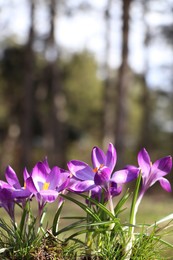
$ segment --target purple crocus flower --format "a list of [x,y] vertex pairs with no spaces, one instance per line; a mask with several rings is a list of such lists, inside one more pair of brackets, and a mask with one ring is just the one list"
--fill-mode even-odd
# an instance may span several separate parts
[[71,182],[70,190],[77,192],[83,192],[91,190],[93,197],[99,197],[102,189],[104,189],[108,195],[107,200],[111,196],[119,195],[122,189],[122,184],[131,181],[137,177],[139,170],[137,169],[133,169],[131,170],[125,169],[113,172],[117,160],[117,156],[115,148],[112,143],[109,143],[108,149],[106,154],[98,147],[93,147],[91,156],[93,167],[90,167],[87,163],[77,160],[72,160],[68,162],[68,167],[70,171],[74,177]]
[[18,178],[16,174],[13,169],[9,166],[6,168],[5,175],[7,181],[8,182],[0,181],[0,207],[3,207],[8,213],[13,221],[14,221],[14,210],[15,202],[20,202],[24,203],[25,199],[29,197],[31,194],[29,191],[20,185]]
[[6,179],[8,184],[13,188],[13,197],[14,199],[18,199],[18,203],[19,202],[21,198],[22,199],[28,198],[31,194],[31,193],[27,188],[26,190],[25,183],[28,176],[26,174],[25,169],[23,173],[24,185],[23,187],[21,186],[18,178],[14,170],[9,166],[6,168],[5,175]]
[[138,154],[138,161],[139,167],[141,171],[142,177],[142,189],[141,187],[140,197],[142,197],[146,191],[147,190],[158,181],[159,181],[160,184],[162,188],[168,192],[171,192],[171,186],[169,181],[165,178],[163,177],[165,176],[171,171],[172,165],[172,158],[171,156],[167,156],[158,160],[153,163],[151,162],[150,157],[148,153],[144,147]]
[[51,202],[55,201],[59,194],[61,192],[68,186],[69,182],[69,172],[63,170],[56,166],[51,169],[50,170],[48,163],[46,158],[43,162],[38,162],[33,169],[30,175],[28,173],[26,169],[26,175],[29,176],[26,180],[26,186],[29,191],[34,195],[36,196],[36,198],[40,204],[45,205],[46,202],[52,203]]
[[0,182],[0,207],[3,207],[9,215],[14,222],[14,204],[15,206],[13,195],[13,190],[11,186],[5,182],[1,181]]
[[[135,226],[136,222],[136,216],[138,209],[138,208],[145,193],[148,189],[158,181],[159,181],[162,188],[168,192],[171,192],[171,186],[169,182],[164,176],[168,174],[171,170],[172,166],[172,158],[171,156],[167,156],[158,160],[153,163],[151,162],[150,157],[148,153],[144,147],[138,154],[138,163],[142,178],[142,185],[134,208],[133,213],[132,219],[130,225],[131,223],[134,227]],[[130,169],[134,169],[137,167],[133,166],[129,166],[126,168]],[[134,228],[133,226],[131,233],[132,232],[133,233]],[[130,247],[132,242],[131,240],[130,245]]]

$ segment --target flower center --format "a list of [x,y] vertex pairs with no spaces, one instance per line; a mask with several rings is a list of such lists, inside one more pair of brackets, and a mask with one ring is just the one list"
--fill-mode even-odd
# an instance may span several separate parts
[[93,169],[94,174],[95,173],[99,173],[99,171],[104,165],[105,164],[101,164],[100,166]]
[[47,182],[46,181],[43,185],[42,189],[44,190],[48,190],[48,189],[50,185],[51,184]]

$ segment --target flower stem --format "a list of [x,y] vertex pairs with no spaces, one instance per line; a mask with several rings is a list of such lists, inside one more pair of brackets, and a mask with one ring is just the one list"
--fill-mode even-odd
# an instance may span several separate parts
[[45,215],[44,208],[46,204],[45,202],[41,201],[42,202],[38,202],[38,211],[37,222],[36,220],[37,226],[36,224],[37,228],[37,233],[38,235],[43,226],[43,222]]
[[128,238],[129,240],[126,246],[126,252],[127,254],[125,260],[129,260],[131,256],[132,251],[132,247],[134,238],[134,227],[136,223],[136,216],[138,209],[138,207],[142,198],[140,195],[138,198],[139,191],[141,180],[141,174],[138,175],[140,176],[138,176],[135,189],[132,201],[130,213],[130,217],[129,224],[130,224],[129,229]]
[[[91,254],[92,238],[89,225],[87,225],[87,232],[85,237],[85,241],[87,246],[85,252],[86,250],[86,255],[88,256],[92,255]],[[90,222],[90,216],[87,212],[87,224],[91,223]],[[91,204],[90,200],[88,200],[88,204],[89,208],[91,208]],[[91,195],[91,191],[89,191],[88,196],[90,199]]]
[[[113,202],[111,194],[109,197],[109,206],[110,210],[113,215],[114,217],[115,215]],[[116,223],[112,223],[111,225],[110,223],[110,230],[112,230],[114,228],[115,224]]]
[[110,196],[109,201],[109,205],[111,213],[115,216],[114,207],[113,203],[112,196]]
[[138,209],[141,199],[140,200],[141,196],[141,193],[139,197],[138,198],[139,191],[141,180],[141,175],[140,173],[137,179],[135,190],[133,197],[130,213],[130,220],[129,222],[131,226],[129,228],[129,236],[132,236],[133,234],[134,226],[136,223],[136,216]]

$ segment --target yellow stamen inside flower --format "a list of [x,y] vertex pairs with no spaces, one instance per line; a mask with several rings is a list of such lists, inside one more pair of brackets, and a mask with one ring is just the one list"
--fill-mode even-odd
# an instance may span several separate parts
[[93,169],[94,174],[95,173],[99,170],[98,169],[97,167]]
[[24,189],[26,189],[26,182],[24,182]]
[[105,165],[103,164],[101,164],[98,169],[97,167],[93,169],[93,172],[96,173]]
[[48,189],[50,185],[50,183],[46,182],[43,184],[43,188],[41,189],[45,190],[49,190]]

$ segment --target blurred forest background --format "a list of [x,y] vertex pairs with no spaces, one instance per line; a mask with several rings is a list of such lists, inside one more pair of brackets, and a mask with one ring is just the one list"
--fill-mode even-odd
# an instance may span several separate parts
[[[93,0],[0,0],[0,147],[0,169],[2,174],[9,163],[18,172],[22,172],[24,166],[31,167],[38,161],[47,156],[50,164],[65,167],[67,160],[76,159],[84,160],[90,163],[90,151],[94,145],[98,145],[105,150],[109,142],[114,142],[118,152],[118,167],[131,163],[136,163],[137,152],[144,146],[154,159],[167,155],[173,155],[173,0]],[[83,41],[78,40],[91,31]],[[93,28],[101,28],[97,31],[93,32]],[[80,42],[74,46],[75,41]]]

